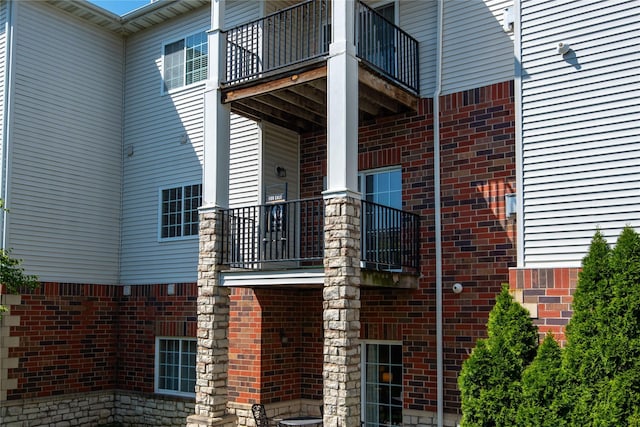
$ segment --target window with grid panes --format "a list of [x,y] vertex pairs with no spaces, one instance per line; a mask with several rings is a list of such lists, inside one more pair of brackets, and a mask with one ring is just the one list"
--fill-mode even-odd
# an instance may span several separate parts
[[197,340],[190,338],[165,338],[157,337],[156,342],[156,392],[161,393],[184,395],[192,396],[195,392],[196,372],[196,352]]
[[178,187],[161,189],[161,204],[160,239],[168,239],[198,235],[198,209],[201,203],[201,184],[195,184]]
[[200,32],[165,45],[164,48],[163,71],[164,83],[164,90],[167,91],[184,86],[206,80],[208,67],[208,45],[206,32]]
[[401,426],[403,422],[403,379],[402,344],[394,342],[371,342],[363,344],[362,359],[362,402],[363,408],[362,419],[364,427],[378,427]]

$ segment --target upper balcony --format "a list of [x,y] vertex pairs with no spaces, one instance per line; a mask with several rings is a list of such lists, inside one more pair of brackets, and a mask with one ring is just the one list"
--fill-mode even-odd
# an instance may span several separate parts
[[[331,38],[331,13],[330,0],[309,0],[224,32],[226,51],[226,75],[222,85],[223,103],[231,103],[232,111],[256,120],[264,120],[300,132],[326,128],[327,60]],[[360,61],[359,74],[359,112],[360,120],[417,109],[419,87],[418,42],[399,28],[362,2],[356,2],[355,25],[356,54]]]

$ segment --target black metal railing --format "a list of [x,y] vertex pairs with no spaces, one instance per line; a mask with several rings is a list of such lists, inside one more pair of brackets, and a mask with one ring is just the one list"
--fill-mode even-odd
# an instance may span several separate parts
[[419,268],[419,216],[405,211],[363,200],[362,205],[361,228],[361,252],[362,264],[365,268],[383,271],[400,271],[417,273]]
[[[322,265],[324,253],[324,203],[321,198],[317,198],[230,209],[221,211],[222,225],[223,264],[236,268],[263,270],[263,269],[311,267],[317,267]],[[411,213],[370,202],[362,201],[361,228],[361,259],[363,268],[381,271],[399,271],[411,273],[419,273],[419,216]]]
[[[275,74],[285,68],[295,66],[328,55],[331,38],[331,8],[328,0],[309,0],[297,5],[280,10],[267,16],[236,27],[225,32],[227,70],[224,84],[232,85]],[[357,56],[377,71],[416,93],[419,89],[418,42],[412,37],[363,3],[357,2],[355,29]]]
[[379,14],[373,9],[358,1],[356,16],[356,44],[357,56],[378,71],[416,93],[419,91],[418,41]]
[[267,16],[236,27],[226,32],[227,70],[225,84],[235,84],[272,74],[284,68],[327,55],[330,41],[330,8],[327,0],[309,0],[297,5],[280,10]]
[[230,209],[222,211],[222,226],[223,264],[236,268],[255,269],[280,268],[322,265],[324,250],[324,204],[322,198],[317,198]]

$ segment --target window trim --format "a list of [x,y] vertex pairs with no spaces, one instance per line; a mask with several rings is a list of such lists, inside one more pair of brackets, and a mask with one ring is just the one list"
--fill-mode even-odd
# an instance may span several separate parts
[[[161,53],[161,62],[160,66],[161,78],[161,95],[167,95],[187,89],[195,87],[199,85],[204,85],[209,78],[211,61],[209,59],[208,36],[208,31],[205,27],[203,29],[183,35],[183,36],[165,40],[162,42]],[[186,74],[187,76],[186,68],[187,64],[186,57],[186,39],[197,34],[204,34],[205,38],[207,38],[207,62],[206,77],[203,79],[193,83],[186,84]],[[182,50],[183,52],[183,65],[184,69],[182,71],[182,85],[169,89],[166,88],[165,81],[165,51],[167,46],[180,41],[184,41],[185,45]]]
[[[157,238],[159,242],[165,242],[187,240],[191,240],[199,238],[199,233],[172,237],[163,237],[162,232],[163,226],[162,222],[163,208],[163,191],[172,189],[181,188],[182,190],[182,201],[184,202],[184,188],[195,185],[200,185],[200,206],[202,203],[202,183],[199,181],[193,181],[191,182],[181,183],[170,185],[166,185],[158,188],[158,199],[157,206],[158,204],[157,223]],[[182,215],[181,223],[181,227],[184,227],[184,203],[183,203],[181,215]]]
[[[195,397],[195,390],[192,392],[185,392],[177,390],[163,389],[159,389],[160,359],[160,340],[170,340],[179,342],[182,350],[182,342],[195,342],[197,347],[197,339],[192,337],[159,336],[156,336],[155,342],[154,378],[154,392],[158,394],[187,397]],[[179,375],[182,370],[182,359],[179,366]],[[178,380],[180,383],[181,378],[179,376]],[[195,370],[195,364],[194,366],[194,372]],[[196,357],[197,359],[197,352]]]

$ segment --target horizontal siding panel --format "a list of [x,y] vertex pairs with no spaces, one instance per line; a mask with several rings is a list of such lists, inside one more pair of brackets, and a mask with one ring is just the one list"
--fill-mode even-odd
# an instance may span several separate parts
[[[579,265],[597,228],[612,244],[625,225],[640,227],[640,117],[638,102],[640,95],[640,28],[638,24],[640,5],[637,1],[580,1],[569,2],[523,2],[522,7],[522,83],[523,187],[522,191],[524,230],[523,254],[526,266]],[[560,41],[569,43],[574,51],[563,59],[554,48]]]
[[259,204],[260,165],[259,163],[260,149],[260,130],[256,122],[237,115],[233,114],[231,118],[230,175],[229,198],[229,206],[234,207]]
[[162,94],[162,56],[164,43],[210,28],[210,7],[206,6],[191,13],[132,35],[127,38],[126,54],[124,147],[133,147],[133,156],[124,158],[124,169],[121,282],[127,284],[188,282],[197,280],[197,264],[198,240],[193,238],[158,242],[158,223],[159,189],[202,181],[203,129],[203,98],[204,82],[176,90],[169,94]]
[[510,34],[504,32],[502,25],[503,10],[507,7],[512,6],[512,1],[492,1],[470,0],[445,2],[443,57],[443,93],[452,93],[514,79],[513,41]]
[[15,256],[23,259],[26,271],[39,276],[40,280],[82,283],[118,283],[121,182],[122,42],[119,36],[102,31],[57,10],[42,2],[18,2],[15,33],[15,77],[13,143],[10,192],[7,202],[11,210],[8,220],[8,246],[13,247]]
[[418,41],[419,47],[420,92],[422,97],[432,97],[435,89],[436,59],[437,19],[437,2],[413,0],[414,1],[403,1],[399,3],[399,26]]

